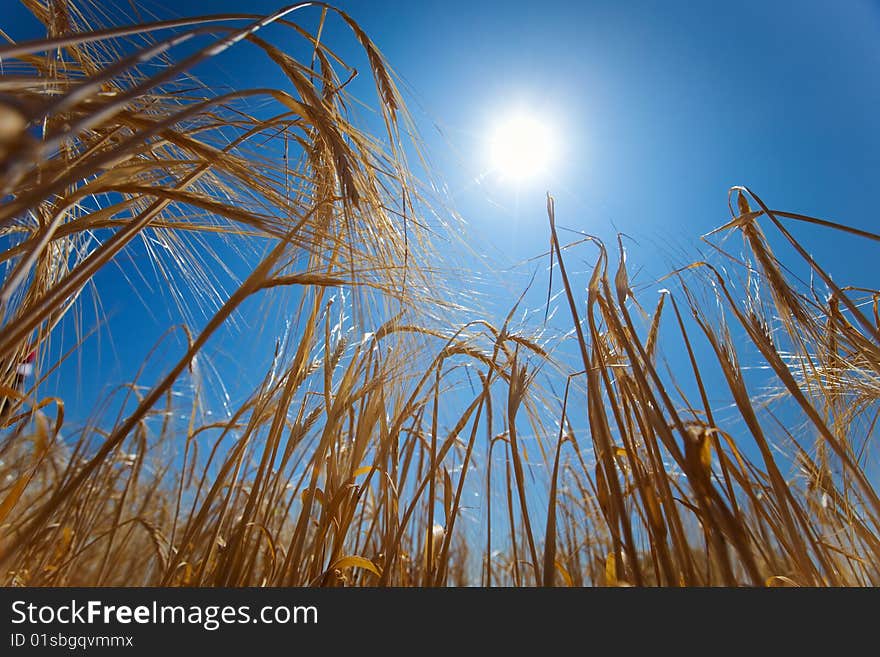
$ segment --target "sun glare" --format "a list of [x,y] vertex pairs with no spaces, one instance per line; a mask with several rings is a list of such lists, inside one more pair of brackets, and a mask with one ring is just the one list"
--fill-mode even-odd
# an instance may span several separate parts
[[517,114],[509,117],[501,121],[492,132],[489,145],[492,170],[505,179],[522,182],[546,172],[554,155],[554,136],[548,125],[537,118],[526,114]]

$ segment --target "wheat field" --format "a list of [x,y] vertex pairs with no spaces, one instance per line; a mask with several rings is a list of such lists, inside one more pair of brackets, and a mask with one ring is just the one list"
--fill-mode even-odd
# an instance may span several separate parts
[[[823,219],[773,209],[744,185],[729,190],[731,221],[704,238],[711,255],[670,272],[660,293],[631,285],[622,241],[610,248],[586,234],[571,244],[559,240],[553,196],[547,196],[547,263],[562,336],[554,341],[517,321],[521,300],[510,298],[506,319],[484,316],[461,300],[471,278],[454,266],[461,228],[415,172],[421,149],[391,66],[353,17],[322,3],[301,3],[266,16],[238,15],[98,24],[90,0],[23,0],[45,29],[47,38],[0,47],[0,259],[2,263],[0,369],[0,577],[5,586],[869,586],[880,585],[880,502],[875,491],[877,451],[873,438],[880,396],[880,293],[836,281],[798,240],[801,225],[875,242],[880,236]],[[82,426],[65,423],[65,395],[43,394],[63,360],[74,360],[84,341],[60,353],[57,334],[80,314],[86,295],[101,294],[99,274],[138,247],[138,266],[162,281],[163,300],[188,320],[169,328],[183,346],[162,362],[157,380],[126,383],[115,391],[119,413],[95,411]],[[217,413],[201,374],[210,339],[231,330],[241,310],[289,318],[288,330],[266,339],[268,365],[242,403]],[[286,81],[280,88],[213,89],[195,74],[215,57],[248,45]],[[344,25],[369,62],[374,106],[384,133],[360,128],[348,86],[355,72],[321,36],[326,21]],[[565,268],[574,251],[591,250],[596,259],[584,286]],[[19,386],[15,367],[35,350],[37,376]],[[219,283],[218,270],[233,259],[246,273],[232,285]],[[720,410],[707,381],[710,370],[731,402]],[[679,349],[687,366],[668,373],[662,355]],[[796,261],[782,262],[770,246],[783,242]],[[790,274],[792,265],[810,269],[810,285]],[[286,36],[276,44],[263,34],[269,27]],[[319,27],[309,31],[298,21],[307,14]]]

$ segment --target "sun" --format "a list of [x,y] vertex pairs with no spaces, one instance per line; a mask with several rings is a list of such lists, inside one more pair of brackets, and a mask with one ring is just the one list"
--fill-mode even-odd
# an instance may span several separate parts
[[525,182],[547,172],[555,154],[555,137],[549,125],[535,116],[522,113],[508,116],[500,120],[491,132],[489,142],[489,157],[492,170],[503,178],[517,182]]

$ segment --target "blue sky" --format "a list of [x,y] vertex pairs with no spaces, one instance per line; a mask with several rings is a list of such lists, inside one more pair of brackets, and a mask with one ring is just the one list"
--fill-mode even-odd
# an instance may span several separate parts
[[[698,237],[728,220],[726,189],[735,184],[747,184],[772,207],[836,220],[870,230],[876,227],[875,201],[880,162],[880,77],[880,4],[863,0],[832,2],[615,2],[341,1],[336,3],[354,17],[378,45],[401,78],[438,178],[448,187],[450,204],[468,223],[472,244],[504,268],[542,253],[548,243],[544,193],[549,190],[556,196],[558,224],[599,235],[612,245],[616,230],[626,233],[637,282],[649,287],[654,277],[698,257]],[[562,148],[550,174],[514,187],[487,174],[487,133],[512,108],[524,106],[547,120],[561,136]],[[95,345],[83,358],[103,357],[100,373],[83,374],[81,409],[85,413],[102,382],[129,380],[145,350],[168,325],[168,315],[149,316],[150,301],[137,305],[118,274],[102,300],[112,319],[131,331],[112,358]],[[877,286],[871,245],[801,225],[796,232],[838,281]],[[218,61],[201,76],[215,83],[255,86],[280,82],[256,50],[247,46]],[[268,12],[282,4],[276,0],[190,0],[176,3],[144,1],[143,6],[161,17],[230,11]],[[20,41],[38,35],[18,4],[2,18],[1,28]],[[512,296],[499,300],[498,310],[505,311],[537,265],[532,263],[502,277]],[[328,33],[328,41],[344,57],[357,57],[357,44],[337,26]],[[588,248],[572,254],[572,266],[588,267],[595,253]],[[546,290],[546,271],[540,270],[534,300],[537,304]],[[314,25],[317,10],[300,13],[305,25]]]

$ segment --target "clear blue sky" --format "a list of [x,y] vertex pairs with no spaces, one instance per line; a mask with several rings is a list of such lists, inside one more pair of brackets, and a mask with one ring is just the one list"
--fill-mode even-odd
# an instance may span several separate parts
[[[864,0],[777,2],[589,1],[338,1],[361,24],[407,84],[411,105],[439,178],[448,185],[453,206],[469,223],[479,248],[504,265],[538,255],[548,244],[543,194],[549,189],[557,198],[558,223],[612,240],[617,229],[634,238],[630,254],[642,282],[696,256],[697,237],[727,220],[727,187],[746,183],[774,208],[800,212],[876,230],[876,200],[880,170],[880,4]],[[550,118],[563,136],[564,146],[551,176],[514,189],[486,177],[485,132],[506,108],[523,104]],[[876,286],[875,256],[864,243],[802,226],[797,232],[837,279]],[[267,12],[283,4],[275,0],[194,0],[176,2],[142,2],[160,17],[230,11]],[[269,69],[256,49],[247,47],[217,63],[217,82],[258,87]],[[148,345],[168,323],[167,315],[151,320],[120,284],[103,302],[129,326],[156,328],[130,340]],[[18,5],[0,19],[0,27],[17,39],[34,38],[33,25]],[[101,376],[128,378],[133,364],[125,354]],[[344,58],[358,47],[347,35],[332,43]],[[531,270],[527,266],[509,281],[517,292]],[[313,25],[318,12],[307,9],[305,23]],[[593,252],[584,250],[581,263],[592,261]]]

